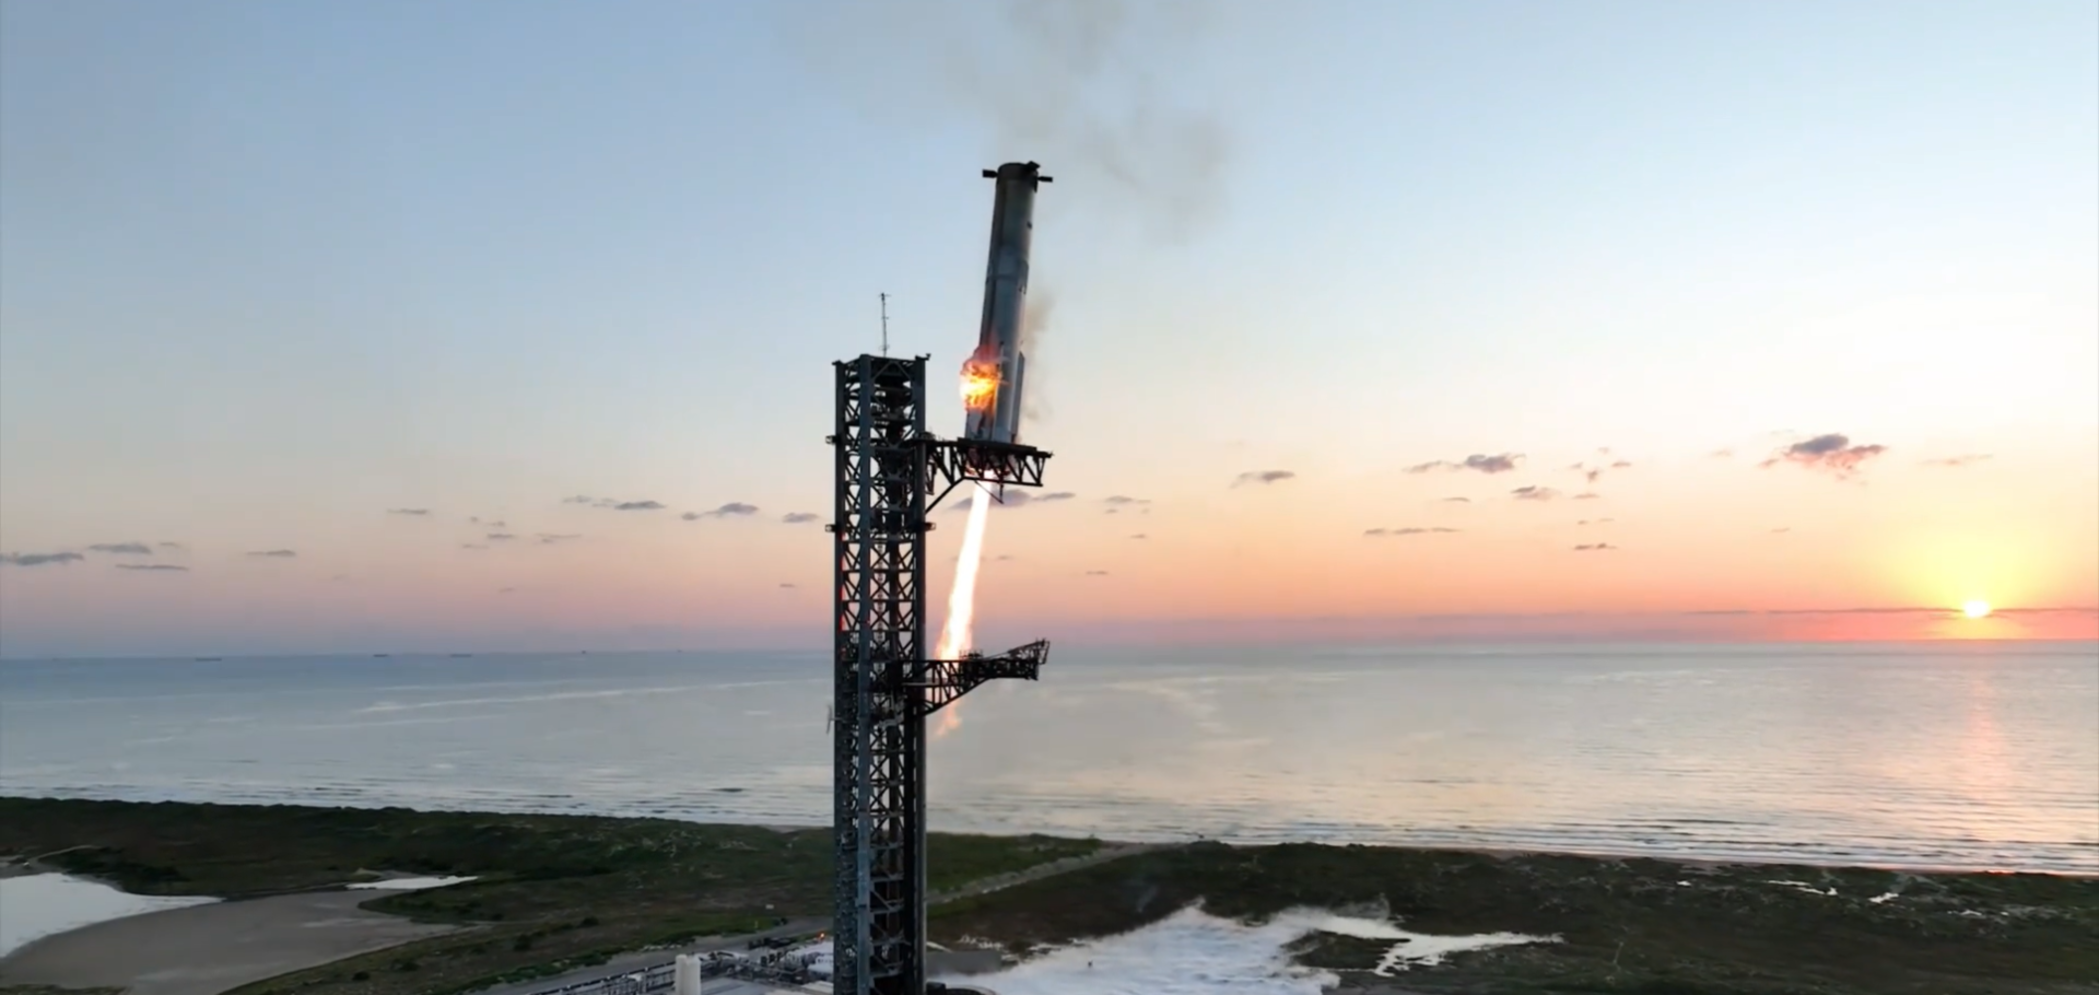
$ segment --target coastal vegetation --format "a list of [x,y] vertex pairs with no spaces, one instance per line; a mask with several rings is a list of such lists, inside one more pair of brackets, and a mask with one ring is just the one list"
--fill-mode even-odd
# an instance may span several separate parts
[[[1345,990],[1425,992],[1608,992],[1693,995],[2099,994],[2099,879],[2027,874],[1950,874],[1300,844],[1249,848],[1203,843],[1149,849],[980,893],[964,885],[1102,851],[1098,840],[935,835],[928,845],[933,890],[956,895],[928,913],[935,940],[953,946],[994,944],[1012,953],[1140,928],[1198,901],[1209,914],[1256,922],[1296,906],[1400,919],[1408,930],[1439,935],[1509,931],[1558,937],[1558,942],[1479,951],[1390,979],[1370,973],[1392,942],[1314,933],[1292,948],[1301,963],[1340,970]],[[139,893],[248,897],[335,886],[383,873],[474,876],[473,882],[425,891],[378,893],[364,907],[465,929],[248,986],[241,995],[384,995],[455,992],[602,963],[618,952],[705,935],[743,934],[786,920],[819,929],[830,908],[829,832],[618,818],[0,798],[0,855],[103,879]]]

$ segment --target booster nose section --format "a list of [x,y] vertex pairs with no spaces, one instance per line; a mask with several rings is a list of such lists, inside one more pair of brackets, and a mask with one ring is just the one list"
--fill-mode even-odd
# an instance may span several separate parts
[[963,435],[967,439],[1016,444],[1023,407],[1025,363],[1019,340],[1024,322],[1034,199],[1041,183],[1052,182],[1052,177],[1041,175],[1039,163],[1008,163],[982,174],[996,181],[979,346],[963,366],[963,394],[967,410]]

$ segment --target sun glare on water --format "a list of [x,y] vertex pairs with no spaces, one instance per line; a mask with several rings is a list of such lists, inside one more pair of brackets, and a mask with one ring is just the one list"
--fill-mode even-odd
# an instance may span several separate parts
[[1991,607],[1987,602],[1980,600],[1970,600],[1963,605],[1962,610],[1966,617],[1972,619],[1978,619],[1988,616],[1992,611]]

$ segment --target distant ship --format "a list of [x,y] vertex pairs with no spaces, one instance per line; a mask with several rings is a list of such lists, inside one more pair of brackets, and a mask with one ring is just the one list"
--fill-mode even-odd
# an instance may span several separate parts
[[390,658],[390,654],[384,653],[374,653],[371,657],[381,659]]

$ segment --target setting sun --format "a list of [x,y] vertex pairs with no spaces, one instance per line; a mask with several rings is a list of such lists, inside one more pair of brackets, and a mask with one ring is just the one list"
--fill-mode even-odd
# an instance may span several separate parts
[[1979,600],[1971,600],[1965,603],[1962,609],[1967,618],[1978,619],[1988,616],[1991,612],[1991,606],[1986,602]]

